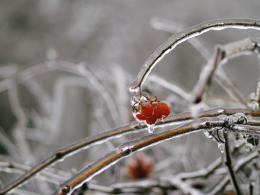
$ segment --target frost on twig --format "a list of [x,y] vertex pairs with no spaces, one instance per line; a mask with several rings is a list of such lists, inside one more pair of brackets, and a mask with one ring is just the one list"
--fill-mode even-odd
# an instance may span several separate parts
[[[253,159],[257,158],[259,152],[252,152],[250,156],[244,149],[249,143],[253,146],[249,150],[254,150],[260,135],[259,109],[248,106],[245,95],[240,92],[240,86],[235,86],[223,67],[231,59],[237,57],[254,53],[259,51],[257,39],[246,39],[226,44],[216,46],[213,54],[209,48],[202,39],[195,37],[211,30],[221,30],[229,28],[242,29],[260,29],[260,22],[253,20],[230,19],[206,22],[183,31],[184,25],[156,19],[151,22],[154,27],[175,34],[152,54],[144,64],[134,84],[130,87],[135,98],[145,97],[145,91],[142,87],[155,65],[168,53],[181,43],[188,40],[207,62],[203,67],[191,93],[161,76],[151,75],[148,80],[151,87],[151,92],[158,96],[167,94],[166,100],[174,100],[172,115],[167,118],[162,117],[153,124],[154,128],[153,134],[146,134],[147,127],[142,123],[136,123],[130,113],[129,96],[126,85],[133,76],[118,65],[114,66],[110,73],[99,71],[91,68],[84,63],[74,63],[58,60],[56,51],[52,49],[48,50],[47,55],[48,61],[43,63],[20,70],[16,67],[12,69],[1,69],[0,94],[7,92],[13,113],[17,119],[14,139],[10,138],[5,132],[0,133],[0,140],[8,151],[10,156],[16,156],[17,161],[0,162],[1,173],[8,177],[2,183],[0,194],[16,193],[29,194],[36,189],[34,185],[36,181],[38,191],[48,194],[55,192],[60,195],[76,193],[94,192],[111,193],[138,193],[158,191],[165,193],[173,191],[178,193],[191,194],[205,194],[213,186],[212,193],[222,193],[229,182],[233,181],[236,190],[249,191],[243,186],[237,188],[237,171],[243,173],[243,184],[250,179],[256,182],[251,173],[258,170]],[[143,151],[153,157],[153,163],[157,165],[156,173],[147,174],[143,180],[130,182],[125,172],[128,161],[134,153]],[[40,111],[36,110],[29,112],[21,103],[21,97],[17,89],[19,85],[25,86],[40,106]],[[208,93],[214,80],[230,95],[228,100],[221,97],[211,97]],[[221,166],[221,155],[212,139],[222,144],[226,144],[226,154],[229,159],[227,164],[228,170]],[[42,81],[46,73],[55,74],[55,78],[50,92]],[[67,135],[76,136],[82,135],[82,139],[73,141]],[[254,98],[255,102],[259,101],[259,88],[257,88]],[[150,105],[157,105],[160,101],[151,98]],[[71,101],[66,100],[71,94],[67,93],[71,88],[73,97]],[[210,139],[206,139],[200,132],[206,132]],[[175,104],[183,105],[176,110]],[[190,138],[183,142],[183,136]],[[228,177],[228,171],[235,176]],[[217,100],[212,105],[211,98]],[[146,119],[151,119],[148,112]],[[57,150],[61,144],[65,146]],[[227,133],[229,140],[225,139]],[[129,123],[121,126],[125,122]],[[235,152],[230,152],[233,148]],[[243,169],[246,165],[247,170]],[[79,95],[83,93],[88,95]]]
[[143,65],[141,70],[138,75],[137,78],[130,87],[130,91],[134,92],[138,92],[142,90],[142,86],[148,76],[156,65],[164,56],[170,52],[178,45],[187,40],[200,35],[211,30],[221,30],[230,28],[241,29],[254,29],[258,30],[260,29],[260,25],[259,21],[254,20],[238,19],[229,19],[225,20],[219,20],[206,22],[190,28],[186,30],[176,34],[171,37],[154,52]]

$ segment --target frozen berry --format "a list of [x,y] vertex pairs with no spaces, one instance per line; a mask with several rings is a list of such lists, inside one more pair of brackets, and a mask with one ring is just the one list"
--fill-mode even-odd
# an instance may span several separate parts
[[155,114],[158,119],[163,119],[167,117],[170,113],[170,109],[168,105],[167,104],[162,102],[163,103],[159,103],[156,108],[155,110]]

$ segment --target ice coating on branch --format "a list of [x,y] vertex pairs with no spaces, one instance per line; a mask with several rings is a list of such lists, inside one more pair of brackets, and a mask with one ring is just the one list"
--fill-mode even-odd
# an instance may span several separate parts
[[234,42],[227,44],[221,48],[224,49],[226,55],[225,55],[226,60],[233,59],[231,58],[238,57],[244,55],[248,55],[252,53],[253,50],[254,52],[255,47],[255,43],[250,39],[248,38],[246,39]]
[[244,127],[245,126],[236,125],[232,125],[232,129],[236,131],[244,132],[248,132],[248,128]]
[[234,114],[229,116],[223,115],[218,116],[219,119],[227,122],[227,125],[240,124],[246,124],[247,122],[247,116],[243,113],[236,113]]
[[240,133],[238,136],[239,136],[235,141],[235,147],[238,147],[244,145],[243,150],[244,148],[245,152],[249,152],[253,149],[254,149],[255,146],[253,144],[249,143],[247,139],[251,137],[247,136],[242,136],[244,135]]
[[121,150],[122,152],[127,154],[128,155],[132,152],[132,148],[128,146],[125,146],[121,148]]
[[143,84],[152,70],[156,65],[164,56],[170,52],[177,46],[183,42],[184,42],[190,39],[203,34],[209,31],[216,30],[221,30],[230,28],[233,29],[251,29],[260,30],[260,25],[258,21],[257,20],[247,19],[225,19],[227,20],[222,20],[208,21],[195,26],[193,26],[186,30],[176,34],[171,37],[154,51],[148,58],[143,65],[136,79],[133,83],[129,89],[132,92],[142,87]]
[[190,106],[190,110],[193,118],[195,118],[195,119],[199,117],[200,112],[203,111],[203,110],[205,106],[203,103],[199,103],[197,104],[193,104]]
[[237,113],[235,114],[230,116],[230,123],[234,123],[245,124],[247,123],[247,116],[243,113]]
[[129,88],[129,90],[130,92],[138,94],[140,91],[140,87],[137,87],[133,85],[132,87],[132,84]]
[[225,148],[224,143],[222,143],[218,142],[217,144],[219,149],[221,153],[224,153],[224,146]]
[[206,138],[207,137],[208,139],[212,139],[213,137],[210,131],[208,130],[203,130],[203,132]]

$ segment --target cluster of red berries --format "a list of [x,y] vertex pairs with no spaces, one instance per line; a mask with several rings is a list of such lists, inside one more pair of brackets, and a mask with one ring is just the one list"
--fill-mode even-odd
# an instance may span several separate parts
[[149,125],[153,125],[154,124],[158,121],[162,120],[167,117],[170,113],[170,108],[166,103],[158,101],[157,97],[154,97],[150,99],[148,98],[146,98],[137,103],[137,106],[135,106],[135,111],[134,115],[137,121],[144,122]]
[[136,179],[146,178],[150,175],[153,170],[153,168],[154,164],[152,159],[146,155],[142,153],[137,153],[135,156],[135,158],[127,164],[127,175],[129,178]]

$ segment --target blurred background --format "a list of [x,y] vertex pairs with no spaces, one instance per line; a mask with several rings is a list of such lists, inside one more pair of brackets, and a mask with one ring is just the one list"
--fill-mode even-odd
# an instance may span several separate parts
[[[3,161],[15,162],[29,167],[44,159],[61,147],[69,145],[74,142],[87,136],[97,134],[104,131],[127,124],[133,120],[130,103],[131,95],[128,91],[129,84],[135,79],[144,61],[154,50],[174,33],[178,32],[185,28],[211,19],[232,18],[260,18],[260,2],[256,0],[245,1],[241,0],[228,1],[224,0],[214,1],[201,0],[195,1],[184,0],[180,1],[172,0],[115,0],[105,1],[97,0],[93,1],[87,0],[11,0],[0,0],[0,151]],[[156,177],[167,172],[171,174],[199,169],[204,167],[221,155],[216,143],[205,138],[202,132],[164,143],[145,151],[147,158],[153,162],[153,168],[145,177]],[[162,60],[154,70],[153,74],[190,91],[197,80],[202,66],[206,61],[202,55],[188,43],[184,43],[176,48],[172,53]],[[34,179],[13,194],[50,194],[63,182],[87,164],[92,162],[131,138],[131,136],[125,136],[119,139],[104,143],[74,155],[52,167],[55,173],[59,170],[64,179],[56,183],[40,182]],[[255,90],[258,73],[258,62],[256,56],[250,55],[229,61],[225,69],[231,79],[246,97]],[[211,56],[215,45],[222,45],[249,37],[254,38],[259,37],[259,32],[252,30],[226,30],[207,33],[200,37]],[[173,114],[188,111],[187,106],[182,101],[155,82],[148,81],[145,88],[151,95],[155,95],[171,104],[173,110]],[[106,185],[129,180],[129,175],[126,162],[122,162],[95,178],[97,182]],[[1,186],[5,185],[21,174],[3,171],[0,174]],[[209,95],[229,100],[224,91],[214,83]],[[90,194],[102,194],[99,192],[90,192]]]

